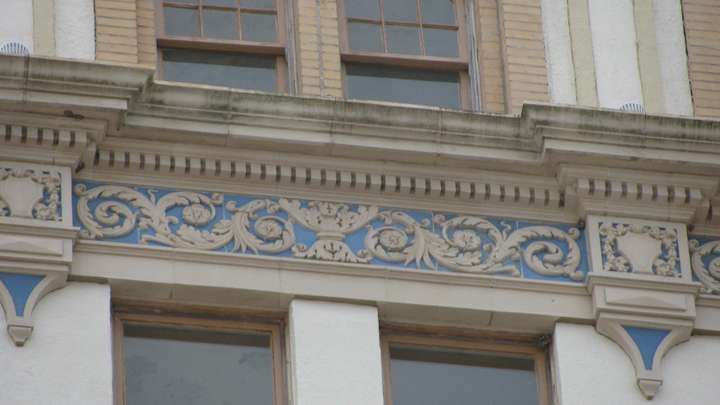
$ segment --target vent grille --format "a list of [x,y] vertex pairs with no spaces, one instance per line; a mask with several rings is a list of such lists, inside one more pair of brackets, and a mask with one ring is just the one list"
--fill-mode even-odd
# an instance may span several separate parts
[[12,41],[10,42],[6,42],[0,45],[0,54],[12,55],[21,56],[28,56],[30,53],[26,46],[19,42]]
[[620,109],[622,111],[638,113],[643,113],[645,112],[644,108],[642,104],[637,102],[629,102],[631,103],[626,103],[621,106]]

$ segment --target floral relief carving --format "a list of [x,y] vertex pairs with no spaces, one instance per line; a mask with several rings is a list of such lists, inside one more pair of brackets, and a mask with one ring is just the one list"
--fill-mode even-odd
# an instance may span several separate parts
[[[504,274],[521,277],[520,260],[532,271],[542,275],[567,277],[573,280],[582,280],[585,274],[579,267],[582,255],[577,242],[581,232],[574,228],[567,231],[551,226],[531,226],[514,230],[510,224],[502,222],[499,227],[481,217],[459,216],[448,219],[442,215],[435,215],[430,219],[417,220],[406,212],[393,210],[381,211],[377,206],[288,199],[255,199],[241,205],[233,200],[225,202],[223,195],[181,191],[161,194],[152,190],[141,191],[124,186],[102,185],[90,188],[79,183],[75,187],[77,217],[82,228],[81,238],[98,239],[124,237],[138,231],[137,243],[154,243],[170,247],[258,254],[276,254],[288,252],[297,258],[349,263],[368,263],[374,259],[406,266],[412,263],[417,267],[481,274]],[[302,243],[296,239],[296,225],[312,232],[310,244]],[[357,232],[365,232],[362,242],[355,238],[354,250],[346,239]],[[218,218],[218,207],[224,207],[226,218]]]
[[669,277],[680,277],[678,250],[678,235],[675,229],[665,229],[660,227],[641,224],[628,224],[605,222],[600,224],[599,230],[603,260],[603,270],[610,272],[626,272],[652,274]]
[[691,260],[691,265],[693,273],[702,284],[701,292],[720,295],[720,240],[716,240],[703,243],[697,240],[690,240],[689,244],[692,255]]
[[60,212],[61,204],[61,181],[60,176],[56,173],[37,171],[32,169],[14,168],[16,169],[7,168],[0,170],[0,216],[8,216],[29,218],[47,221],[62,221],[62,216]]
[[[478,217],[459,216],[448,220],[442,215],[435,215],[431,220],[416,220],[402,211],[382,212],[379,216],[385,225],[377,228],[370,227],[365,239],[365,245],[371,255],[386,261],[407,264],[414,262],[418,268],[422,264],[430,268],[441,266],[453,271],[486,274],[504,273],[514,276],[522,275],[516,263],[521,257],[532,271],[547,276],[565,276],[579,281],[585,276],[579,269],[581,254],[577,241],[581,233],[575,228],[565,232],[557,228],[545,226],[531,226],[511,232],[511,227],[506,224],[500,229],[490,222]],[[556,242],[563,242],[568,246],[565,253]],[[440,228],[438,233],[433,232],[431,224]]]

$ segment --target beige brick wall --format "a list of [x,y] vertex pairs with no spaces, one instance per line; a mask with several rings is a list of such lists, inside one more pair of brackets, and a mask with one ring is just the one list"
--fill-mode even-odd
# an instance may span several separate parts
[[154,0],[95,0],[96,18],[96,60],[134,64],[140,64],[154,66],[156,62],[156,53],[154,19]]
[[297,56],[298,86],[299,94],[305,95],[339,97],[343,96],[341,72],[340,50],[337,3],[335,0],[297,0],[296,7]]
[[498,0],[500,9],[499,15],[500,29],[502,40],[502,47],[505,63],[504,69],[506,98],[512,112],[518,113],[524,101],[534,101],[545,102],[549,101],[549,96],[543,31],[540,0]]
[[503,56],[498,15],[498,0],[477,0],[475,10],[476,31],[479,71],[480,90],[482,106],[482,110],[486,112],[501,113],[506,112],[504,77]]
[[118,62],[132,64],[138,64],[138,33],[136,0],[96,0],[95,4],[96,20],[96,59],[102,61]]
[[694,104],[695,114],[701,117],[709,117],[720,118],[720,0],[683,0],[683,8],[688,55],[689,73]]

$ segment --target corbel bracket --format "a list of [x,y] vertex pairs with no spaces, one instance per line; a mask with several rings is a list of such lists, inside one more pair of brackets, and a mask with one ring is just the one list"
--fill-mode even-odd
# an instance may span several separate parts
[[596,330],[619,345],[630,358],[635,369],[637,385],[645,398],[651,399],[657,394],[662,382],[662,360],[670,348],[689,339],[692,332],[696,316],[695,299],[700,289],[700,284],[692,281],[688,249],[687,236],[684,225],[675,223],[665,223],[625,218],[589,216],[587,228],[591,267],[588,277],[588,289],[593,299],[593,310],[596,321]]

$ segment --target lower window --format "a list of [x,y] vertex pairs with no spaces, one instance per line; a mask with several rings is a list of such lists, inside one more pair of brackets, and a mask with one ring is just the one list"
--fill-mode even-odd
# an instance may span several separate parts
[[476,340],[431,337],[405,334],[385,334],[383,339],[386,401],[387,405],[480,405],[484,404],[501,405],[546,405],[548,401],[544,351],[530,345],[514,344],[481,343]]
[[188,405],[195,404],[233,404],[278,405],[283,403],[282,385],[280,327],[279,322],[256,322],[217,320],[196,315],[190,316],[164,316],[116,312],[115,335],[117,373],[116,377],[118,404],[135,405],[158,404]]

